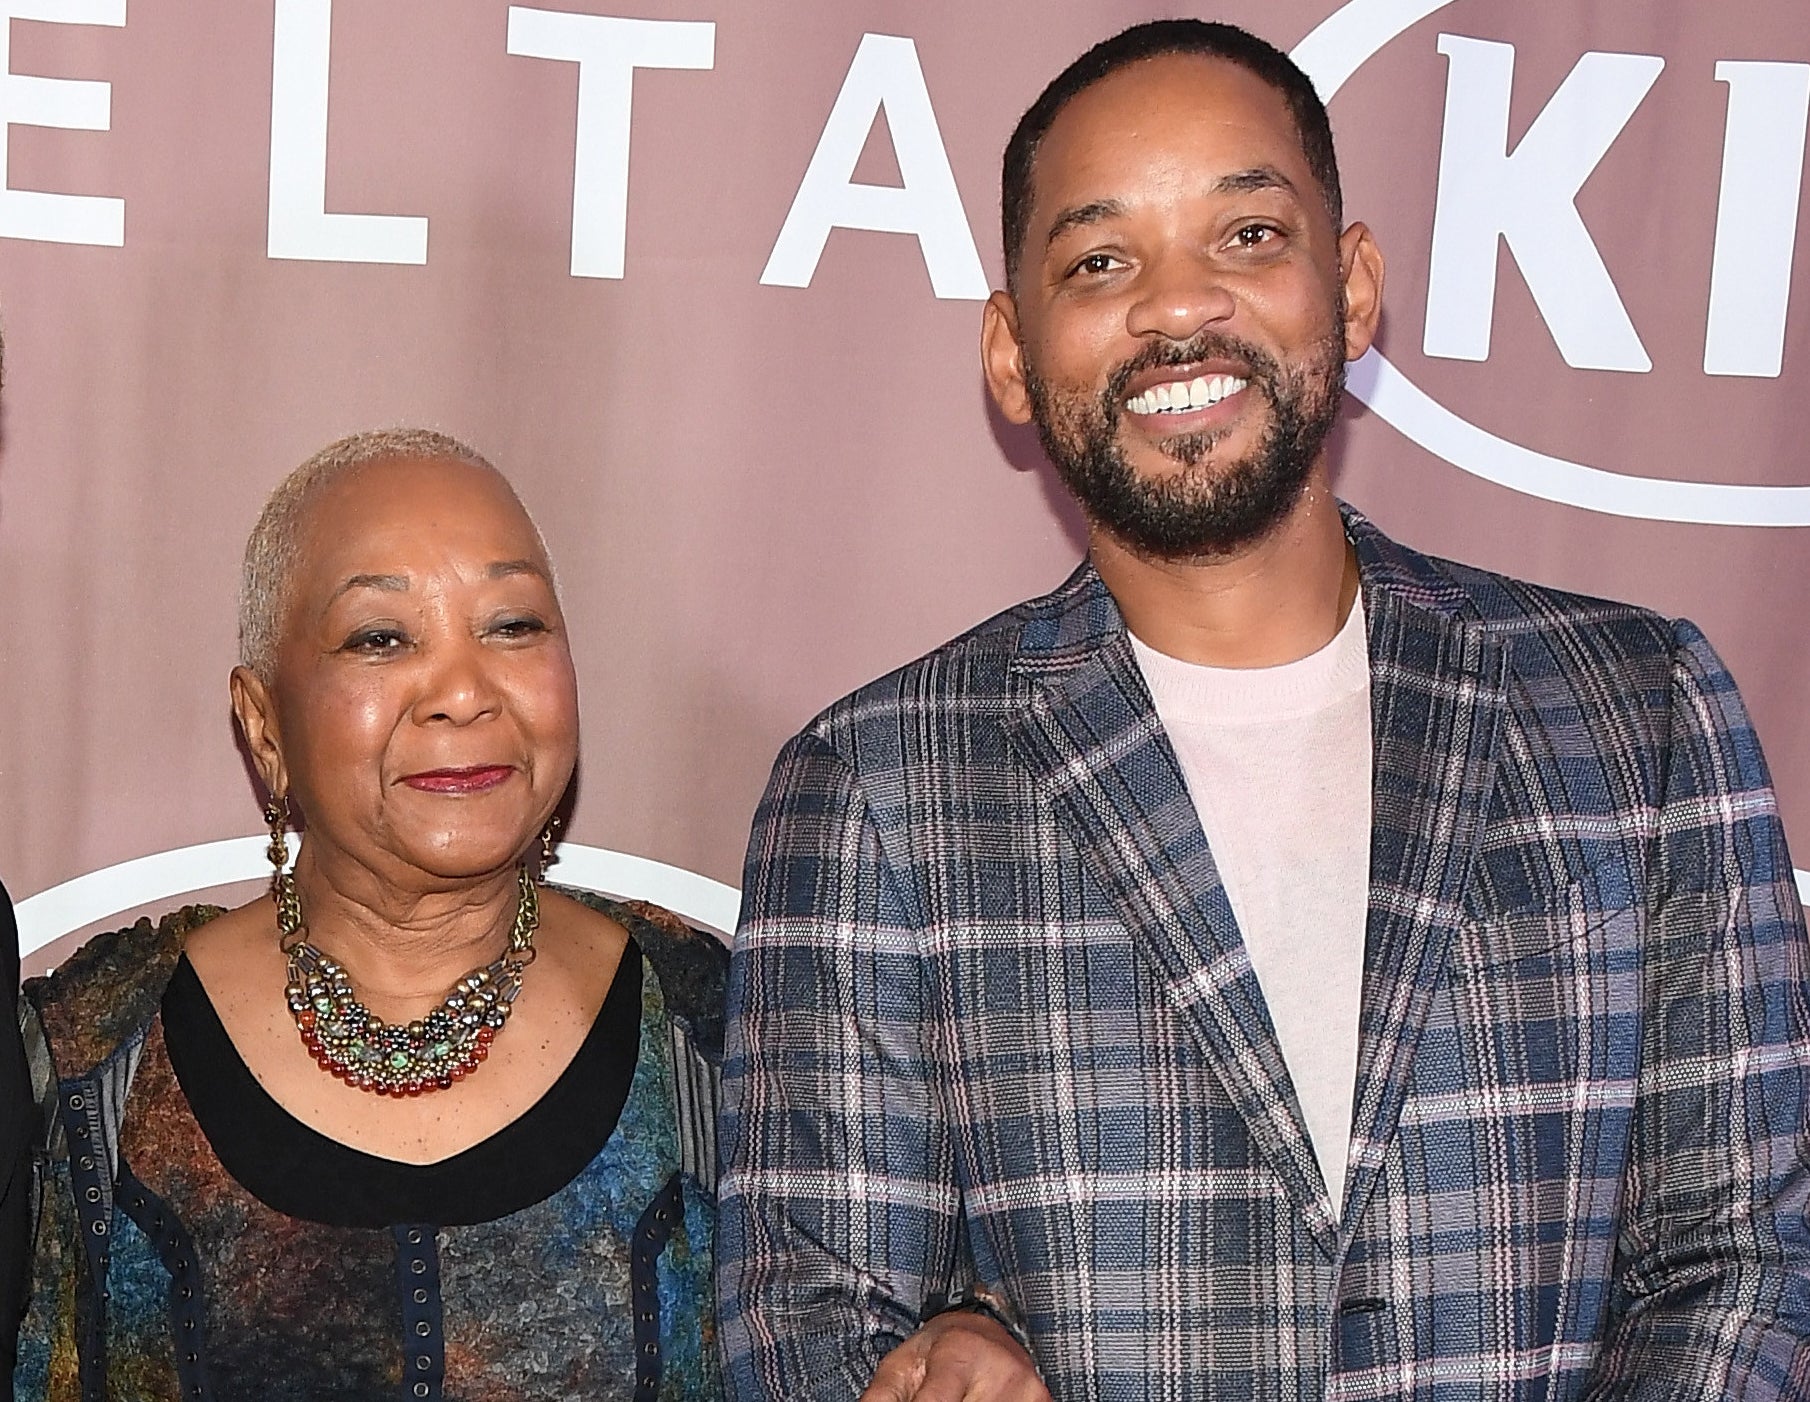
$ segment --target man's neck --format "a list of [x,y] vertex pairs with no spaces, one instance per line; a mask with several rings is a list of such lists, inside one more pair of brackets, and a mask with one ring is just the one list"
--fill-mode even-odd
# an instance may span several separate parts
[[1203,665],[1246,668],[1282,665],[1310,655],[1329,643],[1347,618],[1358,593],[1357,557],[1346,537],[1338,508],[1322,473],[1316,472],[1293,511],[1269,535],[1232,557],[1174,562],[1141,556],[1107,533],[1095,530],[1091,557],[1135,636],[1155,650],[1180,660]]

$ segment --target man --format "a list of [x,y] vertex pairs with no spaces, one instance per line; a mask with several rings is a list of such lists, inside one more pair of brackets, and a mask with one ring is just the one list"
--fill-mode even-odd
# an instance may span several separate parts
[[1346,362],[1367,350],[1378,322],[1383,260],[1363,224],[1345,226],[1324,108],[1285,56],[1233,28],[1178,20],[1136,27],[1078,59],[1027,112],[1006,153],[1003,208],[1009,286],[987,305],[982,347],[989,388],[1008,419],[1032,422],[1091,524],[1089,560],[1068,582],[835,705],[783,750],[754,826],[732,982],[719,1294],[734,1397],[847,1398],[950,1278],[971,1269],[1023,1324],[1051,1393],[1070,1399],[1799,1398],[1810,1396],[1810,1182],[1803,1159],[1810,1045],[1803,918],[1763,760],[1730,677],[1695,628],[1621,605],[1572,597],[1415,554],[1331,498],[1325,450]]

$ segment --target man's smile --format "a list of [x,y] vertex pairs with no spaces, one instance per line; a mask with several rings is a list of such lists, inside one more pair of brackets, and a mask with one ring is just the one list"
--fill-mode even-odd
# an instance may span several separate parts
[[1128,412],[1138,415],[1174,415],[1210,408],[1244,390],[1249,383],[1247,379],[1227,374],[1200,375],[1190,380],[1177,380],[1161,382],[1125,399],[1124,406]]

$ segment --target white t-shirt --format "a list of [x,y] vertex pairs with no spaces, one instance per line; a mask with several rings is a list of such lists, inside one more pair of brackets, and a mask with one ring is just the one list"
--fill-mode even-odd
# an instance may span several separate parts
[[1366,628],[1360,599],[1333,640],[1319,651],[1292,663],[1268,668],[1219,668],[1186,663],[1154,651],[1133,636],[1133,649],[1175,752],[1227,892],[1293,1081],[1335,1213],[1340,1212],[1350,1138],[1368,900],[1372,796],[1372,744]]

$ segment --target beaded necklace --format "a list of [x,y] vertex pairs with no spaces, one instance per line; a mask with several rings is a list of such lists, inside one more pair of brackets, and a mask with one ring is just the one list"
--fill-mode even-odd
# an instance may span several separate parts
[[460,978],[440,1005],[418,1020],[403,1024],[387,1024],[358,1001],[343,967],[304,939],[305,922],[293,876],[280,868],[276,877],[279,936],[287,961],[287,1003],[304,1045],[322,1069],[361,1091],[398,1097],[451,1088],[487,1058],[491,1042],[508,1019],[526,969],[536,956],[532,941],[540,920],[536,884],[524,867],[518,869],[519,903],[506,951],[495,961]]

